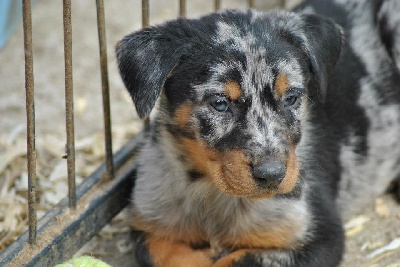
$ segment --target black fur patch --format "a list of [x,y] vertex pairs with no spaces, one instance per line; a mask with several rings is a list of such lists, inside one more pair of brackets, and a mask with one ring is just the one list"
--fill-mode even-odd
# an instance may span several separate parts
[[143,232],[132,230],[131,232],[131,236],[134,241],[135,239],[135,256],[137,261],[141,267],[154,267],[154,265],[149,253],[148,249],[145,243],[146,237],[147,235]]
[[[232,264],[232,267],[246,267],[250,266],[255,267],[263,267],[262,258],[260,255],[250,254],[252,253],[247,253],[241,258],[237,261]],[[272,266],[274,266],[273,264]]]
[[195,170],[192,170],[188,172],[188,174],[190,178],[191,181],[195,181],[200,179],[205,176],[204,175],[204,174],[199,172]]

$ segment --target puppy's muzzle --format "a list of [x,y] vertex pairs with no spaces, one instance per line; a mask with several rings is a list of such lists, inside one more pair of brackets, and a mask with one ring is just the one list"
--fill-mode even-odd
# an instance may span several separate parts
[[251,171],[254,178],[257,183],[264,188],[275,189],[277,188],[284,178],[286,173],[286,168],[285,164],[279,161],[264,161],[257,164],[251,164]]

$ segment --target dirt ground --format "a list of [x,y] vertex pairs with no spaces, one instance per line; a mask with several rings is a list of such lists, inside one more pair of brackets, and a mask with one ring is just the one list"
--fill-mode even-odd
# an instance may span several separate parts
[[[65,178],[65,174],[59,174],[66,170],[61,157],[64,153],[65,135],[64,58],[63,54],[62,1],[38,0],[33,9],[33,35],[37,148],[41,155],[46,155],[46,159],[38,159],[38,173],[43,185],[48,180],[57,182]],[[73,44],[73,68],[74,87],[77,154],[77,171],[79,180],[88,175],[102,160],[102,116],[100,74],[95,1],[72,0]],[[347,241],[345,258],[342,266],[400,266],[400,208],[389,194],[375,199],[375,205],[368,206],[346,224]],[[24,57],[22,25],[18,29],[9,42],[0,52],[0,159],[8,159],[9,166],[24,161],[25,124]],[[114,0],[105,2],[109,71],[111,94],[111,106],[115,152],[128,137],[138,131],[141,125],[135,114],[131,101],[118,75],[114,53],[114,45],[124,35],[141,27],[140,0]],[[128,236],[129,230],[126,223],[124,211],[96,237],[79,252],[93,255],[103,259],[114,266],[134,266],[132,254],[133,248]],[[26,175],[26,169],[16,171],[0,162],[0,226],[0,232],[4,230],[1,223],[9,219],[4,212],[5,199],[11,191],[16,192],[17,200],[23,202],[17,193],[24,188],[23,180]],[[168,1],[154,0],[150,2],[151,25],[176,17],[178,12],[178,1]],[[213,10],[213,0],[187,0],[188,17],[197,16]],[[50,204],[57,201],[61,191],[57,191],[52,195],[43,193],[42,214]],[[223,1],[223,7],[246,7],[246,0]],[[256,7],[267,8],[266,0],[256,0]],[[287,2],[291,6],[296,0]],[[10,232],[17,231],[12,226]],[[58,186],[63,191],[66,187]],[[0,234],[0,242],[4,237]]]

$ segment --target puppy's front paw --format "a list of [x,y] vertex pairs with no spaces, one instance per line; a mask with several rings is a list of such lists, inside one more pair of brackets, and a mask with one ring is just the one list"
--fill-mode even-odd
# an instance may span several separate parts
[[284,251],[265,251],[254,249],[243,249],[234,252],[228,255],[221,258],[211,266],[214,267],[246,267],[250,266],[255,267],[285,267],[292,266],[290,257],[288,252]]
[[188,245],[183,243],[171,241],[155,238],[148,238],[145,242],[148,250],[148,253],[154,266],[155,267],[185,267],[189,266],[194,267],[212,267],[212,254],[210,249],[194,249]]

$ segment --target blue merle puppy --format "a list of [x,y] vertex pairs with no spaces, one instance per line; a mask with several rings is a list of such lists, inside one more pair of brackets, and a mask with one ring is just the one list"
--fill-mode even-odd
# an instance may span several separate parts
[[162,267],[199,266],[339,266],[343,254],[344,238],[341,220],[384,191],[386,187],[400,172],[400,3],[396,0],[315,0],[304,3],[293,12],[283,11],[227,10],[194,19],[179,19],[135,32],[123,38],[116,48],[121,76],[132,98],[140,117],[146,118],[157,103],[158,109],[138,158],[137,178],[132,197],[132,225],[135,230],[136,256],[140,265]]

